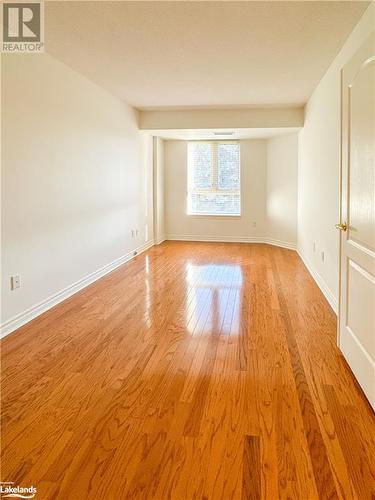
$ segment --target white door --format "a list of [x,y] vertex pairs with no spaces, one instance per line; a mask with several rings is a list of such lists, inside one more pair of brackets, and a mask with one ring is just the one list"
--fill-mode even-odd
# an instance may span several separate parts
[[374,33],[352,58],[342,71],[342,188],[341,221],[338,225],[341,230],[340,300],[339,323],[339,345],[352,370],[373,408],[375,408],[375,207],[374,158],[375,140],[375,39]]

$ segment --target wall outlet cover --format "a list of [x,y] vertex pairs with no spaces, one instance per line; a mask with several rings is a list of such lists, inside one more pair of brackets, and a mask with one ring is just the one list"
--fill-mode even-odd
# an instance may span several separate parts
[[20,280],[20,276],[18,275],[13,275],[15,276],[11,276],[10,285],[11,283],[11,290],[14,290],[20,288],[21,284]]

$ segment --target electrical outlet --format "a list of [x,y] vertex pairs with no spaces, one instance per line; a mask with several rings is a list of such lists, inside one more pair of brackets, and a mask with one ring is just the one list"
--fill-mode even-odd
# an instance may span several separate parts
[[133,228],[131,231],[131,237],[134,238],[135,232]]
[[316,249],[316,244],[314,240],[313,245],[313,250],[315,253]]
[[253,227],[256,227],[257,225],[256,221],[253,221],[252,224]]
[[321,253],[321,259],[323,263],[325,258],[324,252],[323,250]]
[[20,277],[19,275],[14,275],[16,276],[12,276],[10,282],[11,286],[11,290],[14,290],[20,288],[21,284]]

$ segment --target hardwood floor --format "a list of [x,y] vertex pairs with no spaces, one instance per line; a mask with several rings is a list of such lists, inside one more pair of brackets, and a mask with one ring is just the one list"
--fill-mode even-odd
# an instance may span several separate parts
[[268,245],[166,242],[149,250],[4,339],[2,343],[2,480],[37,488],[37,500],[126,499],[290,499],[375,498],[375,418],[336,345],[336,317],[296,253]]

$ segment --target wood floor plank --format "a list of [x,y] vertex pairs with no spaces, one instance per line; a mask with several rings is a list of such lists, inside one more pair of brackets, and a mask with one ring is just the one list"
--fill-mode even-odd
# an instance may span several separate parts
[[296,253],[264,244],[164,242],[139,256],[1,340],[2,481],[14,481],[23,486],[35,485],[42,500],[187,499],[302,499],[333,498],[370,500],[375,493],[374,467],[371,461],[375,454],[375,417],[336,346],[336,317]]
[[315,480],[320,499],[324,496],[329,499],[338,497],[332,472],[329,462],[326,449],[319,425],[306,377],[295,338],[286,301],[282,289],[281,279],[278,274],[274,259],[272,257],[272,263],[274,271],[274,277],[278,292],[278,298],[284,323],[287,343],[290,355],[295,380],[295,384],[299,401],[300,408],[310,452],[310,456],[314,472]]
[[[375,498],[375,469],[370,462],[374,457],[368,456],[368,452],[364,446],[360,444],[361,442],[357,425],[350,420],[350,408],[341,407],[338,401],[332,386],[324,386],[324,390],[330,414],[333,420],[336,432],[341,446],[344,451],[347,463],[347,468],[350,477],[354,485],[358,498]],[[373,487],[372,491],[368,491],[368,486]]]
[[243,500],[259,500],[261,497],[261,478],[260,455],[260,440],[258,436],[245,435],[244,440],[243,463],[243,483],[242,496]]

